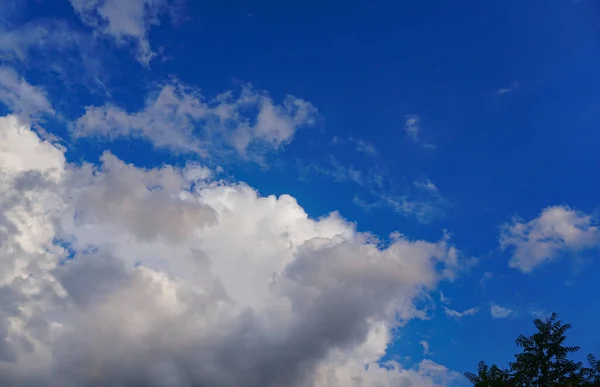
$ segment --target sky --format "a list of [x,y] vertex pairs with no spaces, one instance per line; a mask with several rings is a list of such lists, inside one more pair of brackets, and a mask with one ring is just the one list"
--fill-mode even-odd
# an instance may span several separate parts
[[582,347],[577,359],[600,352],[599,310],[594,304],[600,290],[598,177],[600,134],[600,1],[585,0],[422,2],[417,0],[328,2],[133,0],[4,0],[0,10],[0,384],[25,386],[216,387],[466,386],[462,373],[475,371],[480,360],[507,366],[517,351],[514,341],[519,334],[533,332],[532,320],[552,312],[573,325],[568,342]]

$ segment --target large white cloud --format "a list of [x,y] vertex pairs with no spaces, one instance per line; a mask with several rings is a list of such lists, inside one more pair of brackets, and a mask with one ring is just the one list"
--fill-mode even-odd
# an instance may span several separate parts
[[126,164],[110,153],[103,154],[99,165],[67,163],[61,149],[41,139],[14,116],[0,118],[0,362],[0,385],[43,386],[319,386],[438,386],[450,384],[458,375],[426,359],[409,370],[392,361],[382,368],[378,363],[391,339],[390,329],[399,323],[422,315],[414,303],[445,278],[452,278],[462,264],[457,250],[449,245],[446,237],[436,243],[410,240],[398,234],[386,245],[358,231],[336,213],[312,220],[292,196],[263,197],[246,184],[215,181],[208,170],[198,165],[144,169]]
[[553,206],[543,210],[538,217],[530,221],[526,222],[519,218],[514,218],[509,222],[503,225],[500,236],[500,244],[503,249],[512,249],[512,254],[509,265],[524,272],[530,272],[541,264],[556,258],[563,254],[568,253],[572,254],[600,246],[600,231],[594,221],[593,217],[565,206]]

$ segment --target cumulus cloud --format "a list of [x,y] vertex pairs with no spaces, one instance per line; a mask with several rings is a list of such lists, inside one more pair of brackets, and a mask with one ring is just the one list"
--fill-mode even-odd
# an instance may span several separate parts
[[118,45],[132,44],[135,49],[137,60],[147,67],[155,54],[152,50],[149,40],[149,32],[152,26],[158,25],[160,21],[159,16],[168,9],[168,0],[130,0],[126,1],[114,0],[70,0],[71,4],[83,22],[100,34],[112,38]]
[[504,319],[512,317],[516,313],[512,309],[493,304],[492,304],[490,308],[490,311],[492,318],[497,319]]
[[427,359],[407,369],[395,362],[378,363],[391,339],[391,328],[420,314],[414,302],[436,288],[440,280],[451,279],[462,264],[459,252],[444,238],[437,242],[411,240],[396,233],[386,245],[359,231],[336,213],[312,220],[290,195],[263,197],[246,184],[215,181],[208,169],[196,164],[145,169],[126,164],[110,153],[105,153],[98,164],[71,164],[65,159],[64,151],[41,139],[15,116],[0,117],[0,338],[0,384],[55,387],[116,385],[123,386],[318,386],[444,386],[461,376]]
[[471,316],[476,314],[479,312],[479,308],[474,307],[472,308],[467,309],[461,312],[456,310],[454,310],[444,306],[443,308],[446,315],[453,318],[458,319],[462,318],[466,316]]
[[94,136],[109,139],[115,139],[121,137],[137,137],[150,141],[156,148],[164,148],[180,152],[191,152],[206,156],[209,152],[234,150],[243,157],[256,157],[266,149],[277,149],[291,141],[296,131],[300,128],[314,123],[317,111],[310,103],[292,96],[287,96],[281,104],[276,104],[266,93],[255,90],[249,86],[244,86],[237,97],[231,92],[223,93],[212,99],[206,99],[198,89],[187,86],[176,80],[165,85],[147,99],[144,108],[137,112],[128,112],[120,107],[110,104],[99,106],[88,106],[84,115],[72,125],[73,136],[77,138]]
[[13,69],[6,67],[0,67],[0,101],[16,114],[23,118],[28,119],[43,113],[53,113],[51,105],[46,96],[45,92],[41,87],[37,87],[30,84],[23,78],[18,75]]
[[553,206],[543,210],[538,217],[530,221],[526,222],[519,218],[514,218],[509,222],[503,225],[500,234],[500,245],[502,249],[509,249],[513,252],[509,263],[510,267],[516,268],[524,272],[530,272],[541,264],[559,257],[563,254],[572,254],[598,247],[600,243],[600,231],[592,216],[565,206]]

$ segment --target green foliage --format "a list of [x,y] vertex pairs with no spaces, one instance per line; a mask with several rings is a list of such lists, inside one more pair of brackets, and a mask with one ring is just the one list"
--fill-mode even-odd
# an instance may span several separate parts
[[523,351],[515,356],[515,361],[510,363],[508,369],[503,369],[495,365],[489,366],[483,361],[479,363],[478,374],[464,373],[465,377],[476,387],[596,387],[600,387],[600,363],[592,354],[588,355],[589,367],[584,367],[583,363],[571,360],[567,357],[576,352],[581,348],[564,345],[567,331],[571,328],[571,324],[563,324],[558,318],[558,314],[554,313],[545,319],[535,319],[534,322],[537,332],[530,336],[520,335],[516,340],[516,344]]

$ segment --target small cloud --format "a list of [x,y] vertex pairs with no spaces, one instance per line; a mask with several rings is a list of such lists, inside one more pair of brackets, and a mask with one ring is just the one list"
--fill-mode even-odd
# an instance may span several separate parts
[[370,156],[374,156],[378,154],[378,152],[375,146],[371,143],[369,143],[359,139],[355,140],[356,145],[356,149],[357,151],[365,154]]
[[476,314],[479,312],[479,308],[474,307],[469,309],[465,310],[462,312],[445,307],[443,307],[444,311],[447,316],[452,318],[459,319],[466,316],[471,316]]
[[422,340],[418,343],[423,347],[423,355],[425,356],[430,354],[430,349],[428,341]]
[[434,149],[436,148],[435,145],[422,142],[420,137],[421,129],[420,122],[422,121],[418,115],[407,115],[404,127],[404,130],[409,138],[414,142],[420,144],[423,148]]
[[509,308],[500,306],[498,305],[492,304],[491,309],[490,307],[490,312],[493,319],[504,319],[512,317],[515,315],[515,311]]
[[492,272],[484,272],[484,273],[479,282],[481,286],[487,282],[491,279],[492,275]]
[[407,115],[406,118],[405,127],[405,131],[410,138],[415,142],[419,142],[420,126],[420,118],[416,115]]
[[413,185],[416,187],[427,191],[438,193],[438,189],[436,185],[429,179],[427,178],[423,178],[425,179],[413,181]]
[[528,222],[516,217],[502,226],[500,237],[500,248],[512,250],[512,255],[508,265],[527,274],[537,267],[566,253],[575,253],[600,247],[600,230],[592,216],[565,206],[553,206],[543,210],[538,217]]
[[519,83],[516,81],[515,81],[507,88],[503,88],[498,90],[497,93],[498,95],[502,95],[510,93],[519,88]]

